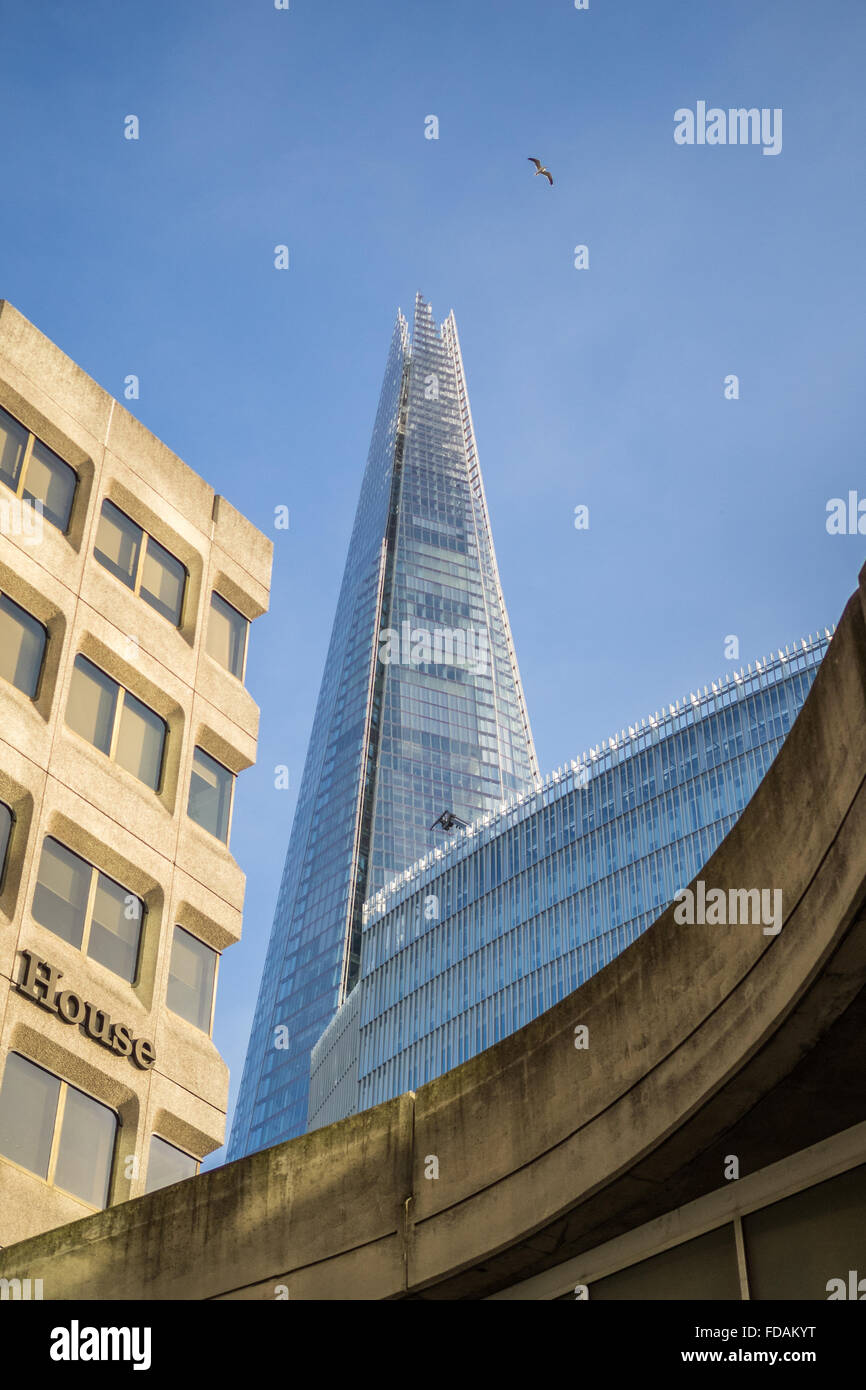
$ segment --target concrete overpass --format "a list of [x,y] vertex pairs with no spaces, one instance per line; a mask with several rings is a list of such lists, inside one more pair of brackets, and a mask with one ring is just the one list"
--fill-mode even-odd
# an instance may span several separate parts
[[[678,925],[672,907],[631,947],[569,997],[511,1037],[417,1091],[303,1137],[0,1251],[0,1277],[41,1277],[49,1299],[479,1299],[524,1286],[528,1296],[555,1297],[556,1273],[641,1230],[674,1224],[695,1204],[713,1201],[734,1211],[751,1174],[787,1174],[772,1191],[783,1194],[810,1163],[820,1177],[822,1155],[844,1151],[847,1170],[866,1162],[866,990],[866,574],[864,568],[808,699],[781,752],[739,821],[700,874],[708,887],[782,889],[783,927],[775,936],[757,926]],[[738,1155],[742,1183],[724,1181],[728,1156]],[[588,1047],[575,1047],[579,1026],[588,1028]]]

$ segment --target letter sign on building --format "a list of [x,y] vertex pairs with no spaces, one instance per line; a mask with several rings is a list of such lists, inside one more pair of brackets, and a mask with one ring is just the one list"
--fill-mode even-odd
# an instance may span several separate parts
[[64,973],[29,950],[21,950],[24,966],[21,977],[13,986],[20,993],[61,1018],[64,1022],[77,1025],[92,1039],[116,1054],[127,1057],[141,1070],[150,1070],[156,1059],[155,1047],[148,1039],[134,1037],[129,1027],[113,1020],[107,1012],[69,989],[59,990],[58,983]]

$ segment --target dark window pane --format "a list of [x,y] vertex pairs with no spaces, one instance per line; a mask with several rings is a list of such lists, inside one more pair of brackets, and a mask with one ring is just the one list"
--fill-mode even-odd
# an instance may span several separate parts
[[248,620],[214,591],[212,595],[207,637],[207,651],[216,660],[239,679],[243,679],[248,626]]
[[590,1284],[589,1300],[644,1301],[714,1300],[737,1301],[741,1298],[733,1226],[726,1225]]
[[60,1083],[57,1078],[14,1053],[10,1053],[7,1058],[0,1098],[0,1153],[43,1178],[47,1178]]
[[228,832],[232,790],[234,778],[232,773],[200,748],[195,747],[188,807],[188,815],[197,823],[224,842],[228,840]]
[[152,538],[148,536],[140,592],[142,598],[175,625],[179,625],[181,618],[186,577],[186,567]]
[[36,921],[76,947],[81,947],[92,874],[92,866],[50,836],[44,840],[31,913]]
[[117,1123],[115,1114],[105,1106],[68,1085],[66,1092],[57,1161],[54,1177],[57,1186],[96,1207],[104,1207],[107,1201]]
[[134,587],[137,572],[142,533],[141,529],[112,503],[106,499],[103,503],[94,552],[95,559],[130,588]]
[[167,1004],[170,1009],[206,1032],[210,1031],[217,953],[182,928],[175,926],[167,992]]
[[146,705],[128,692],[125,693],[115,757],[118,763],[153,789],[158,790],[160,784],[166,727],[164,721]]
[[116,683],[80,654],[75,660],[66,715],[67,725],[107,755],[110,750],[118,688]]
[[[866,1277],[864,1258],[864,1214],[866,1210],[866,1164],[742,1218],[751,1297],[755,1300],[826,1300],[831,1292],[840,1292],[837,1286],[826,1287],[831,1280],[842,1279],[849,1297],[849,1270],[859,1270],[858,1279]],[[866,1288],[855,1295],[861,1301]]]
[[88,955],[130,982],[135,980],[143,915],[143,905],[139,899],[113,880],[101,873],[98,877],[91,928],[88,941]]
[[14,685],[26,695],[32,698],[37,690],[47,636],[44,627],[25,610],[4,595],[0,595],[0,675]]
[[151,1139],[146,1188],[148,1193],[195,1175],[197,1163],[195,1159],[154,1134]]
[[39,440],[34,440],[22,495],[29,500],[42,502],[44,516],[63,532],[67,530],[77,481],[76,472]]
[[0,885],[2,885],[13,820],[11,809],[4,803],[0,802]]
[[29,435],[27,429],[0,407],[0,478],[11,488],[17,491],[18,482]]

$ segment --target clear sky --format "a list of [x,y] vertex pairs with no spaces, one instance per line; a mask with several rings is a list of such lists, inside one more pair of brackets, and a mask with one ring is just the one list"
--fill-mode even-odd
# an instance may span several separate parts
[[[827,535],[827,499],[866,489],[864,458],[864,194],[866,10],[860,0],[657,0],[595,0],[582,12],[569,0],[299,0],[282,12],[269,0],[149,0],[145,3],[0,0],[2,170],[0,292],[115,396],[131,372],[141,378],[138,418],[276,541],[271,613],[253,626],[247,683],[262,709],[258,767],[239,778],[232,849],[248,876],[244,939],[222,961],[215,1038],[238,1082],[394,315],[422,290],[440,319],[455,308],[499,562],[541,766],[545,771],[731,668],[723,641],[736,634],[743,663],[836,620],[866,556],[866,536]],[[782,108],[783,150],[674,143],[674,111],[697,106]],[[275,506],[290,507],[290,531],[272,531]],[[533,177],[530,154],[549,165],[556,185]],[[291,790],[274,790],[274,765],[289,765]],[[274,269],[276,245],[289,246],[290,269]],[[126,116],[140,118],[140,140],[124,139]],[[739,400],[724,399],[724,378],[739,376]],[[589,530],[574,529],[576,505],[589,506]],[[589,246],[589,269],[574,269],[575,246]],[[428,115],[439,118],[439,140],[424,138]]]

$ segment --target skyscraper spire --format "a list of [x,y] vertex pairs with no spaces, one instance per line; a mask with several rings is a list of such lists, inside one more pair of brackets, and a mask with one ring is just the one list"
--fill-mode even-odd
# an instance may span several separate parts
[[444,838],[432,823],[446,811],[468,821],[537,781],[535,755],[493,547],[454,315],[437,330],[430,307],[418,294],[411,340],[402,312],[395,326],[312,730],[232,1132],[229,1159],[295,1136],[306,1129],[310,1050],[357,979],[363,900]]

